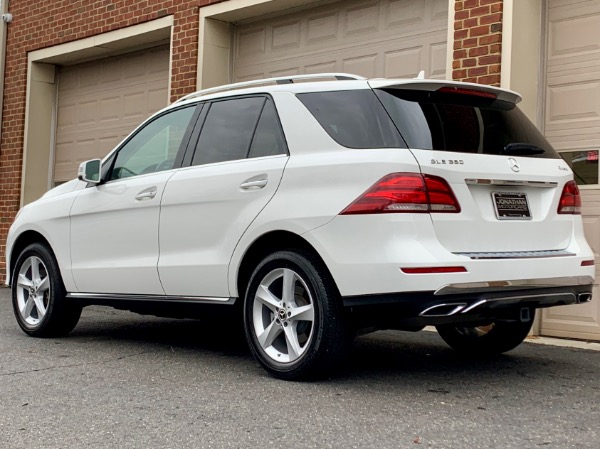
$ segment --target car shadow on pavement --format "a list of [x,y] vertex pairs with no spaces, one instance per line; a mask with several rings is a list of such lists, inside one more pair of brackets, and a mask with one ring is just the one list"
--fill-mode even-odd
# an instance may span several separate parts
[[[404,383],[409,379],[416,383],[450,379],[473,382],[500,382],[504,376],[525,381],[556,375],[552,358],[563,356],[572,350],[525,344],[505,355],[477,359],[461,356],[449,348],[435,332],[412,333],[393,331],[383,331],[357,338],[346,362],[328,381],[338,382],[399,380]],[[238,363],[253,364],[253,360],[241,330],[241,323],[234,322],[226,323],[221,320],[178,320],[141,316],[107,309],[88,318],[84,316],[70,339],[81,340],[92,340],[97,344],[118,342],[131,348],[147,350],[147,345],[157,349],[185,350],[190,355],[200,358],[215,355],[238,360]],[[579,363],[577,359],[561,358],[559,365],[564,367],[566,362]],[[597,366],[590,371],[599,375]]]

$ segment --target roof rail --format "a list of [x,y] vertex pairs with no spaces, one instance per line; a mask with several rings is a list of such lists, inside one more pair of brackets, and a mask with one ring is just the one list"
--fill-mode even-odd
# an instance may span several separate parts
[[319,74],[296,75],[255,80],[248,81],[224,85],[212,88],[205,89],[188,94],[177,100],[174,102],[176,103],[214,93],[247,87],[258,86],[268,84],[292,84],[296,80],[305,80],[325,78],[333,78],[337,80],[365,80],[366,78],[356,75],[344,73],[317,73]]

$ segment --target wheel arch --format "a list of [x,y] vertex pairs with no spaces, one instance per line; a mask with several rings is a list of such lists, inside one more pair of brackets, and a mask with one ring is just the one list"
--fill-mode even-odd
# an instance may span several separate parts
[[335,285],[335,281],[322,257],[314,247],[309,242],[299,235],[289,231],[278,230],[266,233],[257,238],[248,248],[241,259],[236,275],[236,280],[237,296],[241,299],[245,293],[251,275],[259,262],[269,254],[281,250],[291,250],[298,249],[303,250],[312,254],[321,262],[322,266],[328,272]]
[[34,243],[41,243],[48,247],[48,248],[55,258],[57,258],[48,240],[40,233],[34,230],[27,230],[19,235],[12,246],[10,253],[8,276],[7,282],[10,286],[14,277],[14,271],[19,254],[28,246]]

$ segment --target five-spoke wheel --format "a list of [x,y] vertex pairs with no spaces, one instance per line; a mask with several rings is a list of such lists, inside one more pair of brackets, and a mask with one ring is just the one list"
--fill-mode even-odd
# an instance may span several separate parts
[[343,356],[350,340],[344,321],[338,292],[329,274],[320,261],[310,253],[301,250],[276,252],[268,256],[258,265],[251,278],[246,292],[244,309],[246,335],[252,351],[259,362],[273,375],[288,380],[322,376],[336,366]]
[[26,247],[18,256],[13,273],[12,284],[12,292],[13,308],[18,324],[29,335],[39,337],[61,336],[69,333],[78,322],[82,308],[78,305],[71,302],[66,298],[66,293],[58,265],[52,252],[45,244],[35,243]]
[[42,260],[36,256],[29,256],[21,266],[16,279],[16,293],[18,308],[21,317],[29,326],[35,326],[39,324],[46,314],[50,296],[50,283],[47,269]]

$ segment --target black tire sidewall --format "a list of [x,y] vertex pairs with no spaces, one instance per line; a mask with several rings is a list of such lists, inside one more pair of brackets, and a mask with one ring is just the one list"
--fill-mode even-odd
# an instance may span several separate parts
[[[247,340],[254,356],[267,371],[280,378],[291,379],[307,378],[319,371],[318,367],[326,365],[324,361],[328,356],[331,350],[328,346],[326,340],[332,336],[333,327],[339,324],[334,321],[342,320],[334,304],[335,299],[327,274],[315,264],[309,254],[293,251],[279,251],[265,258],[258,266],[251,277],[245,296],[244,307],[244,324]],[[306,284],[312,297],[315,312],[311,339],[305,351],[296,361],[288,363],[280,363],[274,360],[266,354],[258,342],[254,329],[253,318],[253,310],[254,298],[259,285],[267,274],[278,268],[288,268],[296,272]]]
[[[13,273],[12,280],[12,297],[13,309],[17,322],[23,331],[32,336],[40,337],[51,336],[62,333],[65,328],[63,319],[77,322],[81,309],[73,306],[69,307],[66,303],[66,292],[57,262],[53,254],[45,245],[38,243],[34,243],[25,248],[18,257]],[[32,326],[25,322],[18,308],[17,293],[17,280],[18,274],[22,266],[27,259],[33,256],[38,257],[44,264],[49,277],[50,287],[50,291],[46,313],[38,325]]]
[[535,314],[533,309],[532,319],[526,322],[514,321],[499,321],[494,323],[494,327],[486,334],[478,337],[466,335],[459,331],[457,326],[446,325],[437,327],[439,334],[447,344],[460,353],[481,356],[491,356],[500,354],[511,350],[517,347],[524,341],[532,327]]

